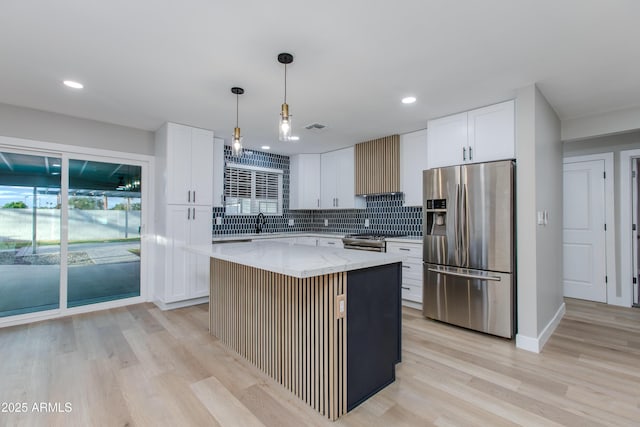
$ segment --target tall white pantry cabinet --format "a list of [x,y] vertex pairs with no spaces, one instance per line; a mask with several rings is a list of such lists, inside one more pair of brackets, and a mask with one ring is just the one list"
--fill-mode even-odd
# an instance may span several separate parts
[[167,309],[205,302],[209,293],[209,258],[187,251],[184,247],[190,245],[211,244],[212,231],[213,179],[214,138],[212,131],[173,123],[166,123],[156,133],[155,141],[156,159],[156,182],[158,183],[155,206],[156,219],[155,226],[156,233],[155,302],[163,309]]

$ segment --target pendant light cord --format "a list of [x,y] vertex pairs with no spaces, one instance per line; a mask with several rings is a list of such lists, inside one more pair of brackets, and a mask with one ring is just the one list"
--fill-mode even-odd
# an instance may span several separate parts
[[284,76],[284,103],[286,104],[287,85],[287,64],[284,64],[285,71]]
[[239,119],[238,120],[239,114],[238,115],[239,107],[239,94],[236,94],[237,101],[236,116],[236,128],[238,127]]

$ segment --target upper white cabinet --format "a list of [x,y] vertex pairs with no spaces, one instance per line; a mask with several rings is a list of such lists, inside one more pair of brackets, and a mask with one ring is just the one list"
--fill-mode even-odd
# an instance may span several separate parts
[[427,158],[428,168],[440,167],[468,163],[474,163],[515,158],[515,119],[514,100],[509,101],[454,115],[434,120],[428,121],[428,149]]
[[400,135],[400,186],[401,190],[404,194],[404,206],[422,206],[423,193],[422,184],[423,180],[422,175],[422,171],[429,168],[427,160],[428,156],[427,129]]
[[354,156],[354,147],[347,148],[326,153],[321,155],[321,190],[320,205],[321,209],[364,209],[366,204],[364,198],[359,196],[355,196],[355,182],[354,175],[355,171]]
[[321,168],[321,163],[320,154],[299,154],[290,157],[290,189],[289,210],[311,210],[320,208]]
[[469,146],[471,161],[476,162],[484,162],[489,161],[515,158],[515,117],[514,100],[478,109],[468,112],[468,132]]
[[224,207],[224,140],[220,138],[213,138],[213,179],[212,183],[213,187],[212,198],[212,203],[214,207]]
[[166,164],[166,177],[165,182],[167,204],[181,204],[212,205],[213,189],[213,170],[212,166],[213,152],[213,131],[190,127],[173,123],[169,123],[164,126],[163,138],[157,138],[157,143],[166,145]]

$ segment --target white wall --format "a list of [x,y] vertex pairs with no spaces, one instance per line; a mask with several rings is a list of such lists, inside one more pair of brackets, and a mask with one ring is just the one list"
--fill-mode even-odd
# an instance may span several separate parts
[[[564,308],[562,293],[562,149],[560,137],[560,123],[556,114],[535,85],[518,89],[516,108],[517,167],[516,176],[517,206],[517,299],[518,333],[516,337],[516,346],[532,351],[540,351],[562,316]],[[537,225],[537,211],[549,211],[549,223],[546,227]]]
[[116,125],[102,122],[74,117],[0,103],[0,135],[34,140],[86,147],[150,155],[154,155],[154,136],[153,132]]
[[564,120],[562,122],[562,140],[567,141],[598,137],[608,135],[640,129],[640,107],[635,107],[602,114]]
[[[614,218],[620,218],[621,195],[621,188],[618,173],[620,169],[620,152],[626,150],[640,149],[640,131],[588,139],[579,141],[565,142],[563,145],[563,157],[569,157],[612,152],[614,155],[614,172],[610,178],[614,180]],[[622,231],[620,221],[616,221],[615,237],[616,253],[618,255],[615,261],[616,271],[616,296],[621,298],[623,292],[621,280],[629,275],[622,274],[621,267],[621,260],[620,255],[627,252],[622,248],[621,235]]]

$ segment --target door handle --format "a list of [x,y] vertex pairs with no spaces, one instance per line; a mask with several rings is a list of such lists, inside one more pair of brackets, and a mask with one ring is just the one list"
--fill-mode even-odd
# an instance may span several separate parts
[[466,147],[463,147],[463,161],[466,161]]
[[441,274],[453,276],[466,278],[473,279],[493,281],[501,281],[501,278],[498,276],[489,276],[477,275],[465,273],[460,273],[443,270],[438,269],[434,268],[429,268],[426,270],[433,272]]

